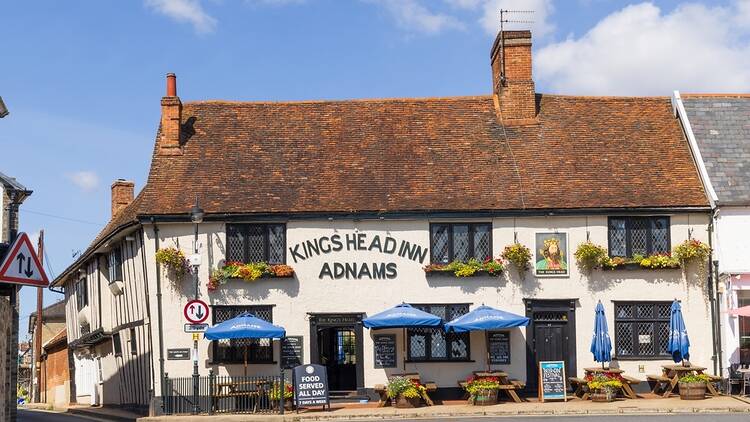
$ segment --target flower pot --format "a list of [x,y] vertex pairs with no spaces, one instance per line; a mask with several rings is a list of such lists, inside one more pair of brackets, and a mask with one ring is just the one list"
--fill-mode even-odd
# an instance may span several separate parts
[[705,399],[706,389],[706,382],[690,382],[692,383],[679,382],[679,392],[681,400],[700,400]]
[[480,390],[477,394],[473,399],[473,405],[480,406],[484,406],[497,404],[498,391],[493,389],[489,389],[485,390]]
[[592,392],[591,397],[592,402],[610,402],[614,401],[615,397],[615,392],[612,390],[607,389],[603,390],[599,390]]
[[421,398],[417,397],[413,398],[408,398],[400,395],[395,399],[394,407],[399,408],[415,408],[420,407],[421,402]]

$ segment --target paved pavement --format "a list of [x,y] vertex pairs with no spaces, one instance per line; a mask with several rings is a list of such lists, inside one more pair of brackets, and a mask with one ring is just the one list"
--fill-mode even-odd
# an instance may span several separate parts
[[18,409],[18,422],[90,422],[96,419],[82,417],[55,412],[32,410],[25,410]]
[[[619,415],[565,416],[523,417],[516,416],[496,417],[450,418],[451,422],[508,422],[510,418],[523,422],[549,422],[553,420],[557,421],[566,422],[584,421],[591,422],[599,421],[622,422],[736,422],[747,422],[748,418],[747,414],[681,414],[679,415],[661,415],[657,416],[631,415]],[[403,422],[407,420],[422,422],[445,422],[447,419],[401,419],[387,420],[383,422]]]

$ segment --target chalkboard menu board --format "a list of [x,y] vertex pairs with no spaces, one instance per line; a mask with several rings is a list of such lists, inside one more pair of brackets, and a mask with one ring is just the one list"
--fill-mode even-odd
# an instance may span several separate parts
[[281,340],[281,365],[283,369],[288,369],[293,368],[303,363],[303,336],[287,336]]
[[312,406],[319,405],[326,406],[330,409],[329,394],[327,378],[327,370],[325,366],[314,364],[302,365],[298,366],[293,369],[293,379],[295,402],[298,407]]
[[383,335],[374,335],[374,364],[375,368],[393,368],[397,367],[397,353],[396,338],[395,334],[385,334]]
[[566,389],[565,364],[563,361],[548,361],[546,362],[539,362],[539,397],[540,401],[561,399],[567,401]]
[[497,332],[488,332],[487,335],[489,355],[489,364],[511,364],[510,353],[510,332],[506,331],[499,331]]

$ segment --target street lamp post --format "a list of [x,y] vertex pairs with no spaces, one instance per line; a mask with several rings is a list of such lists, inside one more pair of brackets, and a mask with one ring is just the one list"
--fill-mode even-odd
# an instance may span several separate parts
[[[190,216],[191,220],[194,224],[194,256],[192,260],[192,271],[195,290],[195,295],[194,299],[198,300],[199,292],[199,280],[198,273],[200,261],[197,257],[199,253],[198,246],[198,236],[199,224],[203,221],[204,211],[200,207],[196,195],[196,201],[190,212]],[[193,413],[197,414],[201,411],[198,403],[199,395],[199,379],[198,356],[198,334],[193,333]]]

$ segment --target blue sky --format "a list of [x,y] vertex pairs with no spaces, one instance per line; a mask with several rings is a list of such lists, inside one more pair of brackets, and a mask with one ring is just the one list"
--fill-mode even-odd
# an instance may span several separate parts
[[[489,49],[499,26],[497,9],[534,10],[533,23],[520,25],[534,32],[534,69],[538,92],[599,95],[669,95],[673,89],[692,92],[750,91],[750,0],[633,2],[601,0],[145,0],[49,1],[4,3],[0,17],[0,93],[12,113],[0,121],[0,171],[15,177],[35,192],[22,208],[21,228],[32,235],[44,228],[50,273],[59,274],[72,260],[72,253],[84,249],[109,218],[109,184],[116,178],[132,179],[140,190],[147,175],[166,72],[177,73],[179,94],[184,101],[208,99],[277,100],[444,96],[483,94],[490,92]],[[35,290],[23,288],[21,318],[34,310]],[[47,304],[62,296],[46,293]],[[27,322],[21,320],[21,338],[25,337]]]

